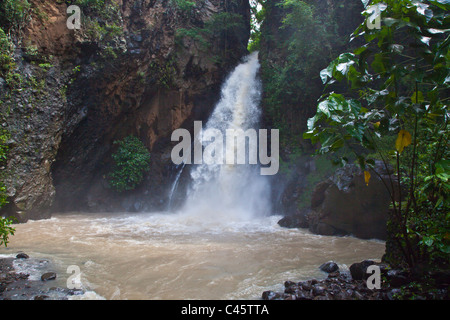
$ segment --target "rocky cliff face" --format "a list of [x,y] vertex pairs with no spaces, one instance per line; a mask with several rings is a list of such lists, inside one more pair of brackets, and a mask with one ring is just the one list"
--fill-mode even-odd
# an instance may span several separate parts
[[282,227],[297,228],[308,228],[314,234],[339,236],[350,235],[365,239],[378,239],[385,240],[387,236],[387,223],[389,214],[390,196],[388,190],[382,180],[387,181],[394,180],[391,172],[386,172],[385,168],[381,162],[377,162],[375,168],[377,175],[373,172],[371,180],[366,185],[363,173],[359,167],[349,164],[339,169],[329,178],[322,181],[315,186],[311,196],[310,208],[306,208],[294,214],[285,217],[278,222]]
[[[280,155],[283,161],[282,172],[273,182],[278,187],[274,196],[279,211],[288,217],[283,223],[289,220],[296,220],[299,225],[308,227],[308,223],[303,216],[308,212],[312,190],[317,183],[331,176],[336,168],[332,167],[331,160],[324,157],[311,158],[315,148],[302,139],[302,135],[307,129],[307,120],[316,114],[317,102],[326,91],[340,91],[340,84],[324,87],[319,73],[342,52],[350,51],[354,43],[349,41],[352,33],[361,22],[363,6],[360,1],[334,0],[290,2],[281,0],[267,0],[265,4],[266,15],[261,27],[260,49],[261,75],[264,89],[262,105],[265,111],[265,119],[268,126],[272,125],[280,129],[281,143]],[[338,206],[337,202],[333,205]]]
[[[179,2],[150,0],[106,2],[108,6],[82,7],[82,24],[80,30],[69,30],[66,26],[68,2],[31,1],[39,10],[39,17],[32,15],[17,43],[15,57],[20,82],[15,89],[4,81],[0,82],[1,112],[7,115],[3,126],[11,131],[10,156],[6,167],[8,202],[3,214],[13,214],[21,221],[49,216],[51,211],[87,210],[92,211],[138,211],[164,207],[173,174],[173,166],[170,159],[170,136],[173,130],[180,127],[190,128],[193,119],[205,120],[218,98],[220,85],[230,69],[247,53],[246,46],[249,35],[249,4],[245,1],[203,0],[188,8],[182,7]],[[119,194],[109,188],[106,179],[110,167],[114,141],[131,134],[138,136],[150,151],[152,159],[151,170],[137,190]]]
[[380,176],[374,174],[366,186],[363,173],[356,165],[348,165],[337,170],[335,174],[329,179],[317,185],[312,195],[311,204],[312,211],[308,213],[307,217],[310,230],[315,233],[325,235],[352,235],[360,238],[369,239],[373,238],[385,240],[387,233],[386,227],[387,223],[390,201],[390,196],[388,191],[379,176],[386,181],[390,181],[388,177],[390,173],[386,172],[381,162],[377,164],[376,169]]

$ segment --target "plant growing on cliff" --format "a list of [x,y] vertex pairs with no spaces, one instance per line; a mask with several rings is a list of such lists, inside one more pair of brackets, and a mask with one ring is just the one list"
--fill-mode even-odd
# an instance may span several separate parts
[[116,152],[111,155],[114,162],[112,171],[109,175],[109,183],[115,190],[120,192],[128,190],[133,190],[143,179],[144,173],[149,170],[150,156],[149,152],[142,142],[136,136],[129,136],[121,140],[114,141],[113,145],[118,145],[118,148]]
[[[0,246],[4,245],[7,246],[8,242],[9,236],[14,235],[15,229],[9,226],[13,223],[13,218],[5,218],[0,216]],[[7,157],[8,149],[6,142],[10,138],[9,132],[2,128],[0,128],[0,167],[4,165]],[[0,208],[2,208],[7,202],[6,187],[3,181],[4,176],[2,171],[0,171]]]
[[175,78],[176,74],[174,59],[170,58],[164,61],[153,61],[150,63],[149,70],[152,78],[156,83],[159,88],[164,88],[168,89],[174,85]]
[[[327,5],[328,1],[295,0],[265,1],[260,1],[262,7],[260,19],[264,19],[264,14],[272,16],[271,20],[262,22],[260,39],[261,45],[265,46],[262,51],[261,75],[264,85],[263,103],[268,117],[274,126],[280,130],[281,144],[285,146],[292,146],[298,143],[299,139],[297,131],[305,125],[303,121],[294,120],[293,114],[300,115],[305,119],[311,115],[311,110],[321,93],[320,80],[317,70],[323,69],[338,52],[336,48],[342,48],[345,37],[341,36],[339,30],[344,29],[344,23],[338,20],[338,15],[331,5]],[[347,0],[344,10],[350,10],[352,5]],[[279,21],[275,22],[273,17],[277,17]]]
[[0,26],[2,26],[7,33],[11,33],[17,35],[19,35],[20,32],[29,20],[31,16],[31,5],[28,0],[3,0],[0,4]]
[[183,28],[176,29],[175,40],[179,45],[183,43],[183,39],[186,37],[190,38],[198,44],[198,48],[203,51],[210,50],[212,47],[221,50],[225,56],[229,46],[228,43],[228,38],[234,35],[242,33],[245,28],[243,17],[239,14],[230,12],[221,12],[213,15],[211,19],[206,22],[203,27]]
[[194,1],[184,0],[172,0],[169,2],[173,5],[184,14],[188,15],[192,14],[193,10],[196,8],[196,4]]
[[117,55],[124,48],[120,48],[120,39],[123,34],[123,24],[120,6],[115,0],[72,0],[70,3],[81,7],[83,11],[82,20],[82,26],[83,26],[79,32],[89,41],[98,45],[102,50],[101,56],[105,58],[106,61],[111,58],[116,59]]
[[16,64],[15,63],[13,56],[13,45],[9,38],[6,34],[2,28],[0,28],[0,76],[4,77],[13,70],[14,70]]
[[[347,146],[355,155],[360,166],[363,170],[366,184],[370,183],[371,174],[376,174],[385,184],[390,193],[392,205],[388,229],[395,247],[401,252],[402,258],[392,256],[391,247],[387,248],[388,259],[392,262],[404,261],[412,269],[419,264],[447,264],[450,251],[450,204],[448,196],[450,189],[449,113],[447,106],[448,96],[445,95],[450,83],[449,64],[449,29],[443,29],[448,23],[450,6],[446,1],[374,0],[364,13],[367,20],[356,29],[354,37],[364,37],[365,43],[353,52],[343,53],[320,73],[323,83],[330,84],[335,81],[346,81],[350,90],[349,96],[332,92],[323,96],[318,105],[316,115],[308,120],[308,130],[303,137],[320,144],[319,153],[333,152]],[[374,153],[383,161],[387,171],[393,166],[395,173],[388,178],[382,177],[374,170]],[[369,28],[372,8],[378,9],[382,16],[380,28]],[[387,149],[379,146],[391,136],[395,142]],[[343,157],[341,162],[346,163],[348,159]],[[367,7],[370,1],[363,1]]]

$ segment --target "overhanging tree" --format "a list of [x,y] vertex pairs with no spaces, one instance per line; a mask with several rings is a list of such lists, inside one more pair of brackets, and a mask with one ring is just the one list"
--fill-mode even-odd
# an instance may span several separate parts
[[[393,167],[394,173],[387,179],[380,176],[389,191],[391,199],[390,221],[388,227],[393,241],[402,254],[402,260],[413,270],[418,264],[429,263],[448,264],[450,251],[449,202],[450,177],[448,107],[450,75],[449,68],[449,20],[448,11],[450,6],[447,0],[414,1],[410,0],[363,0],[366,9],[363,13],[367,19],[354,32],[353,37],[364,40],[362,45],[352,52],[343,53],[319,74],[327,87],[337,81],[347,81],[349,91],[345,93],[327,93],[319,101],[316,115],[308,120],[308,130],[303,137],[319,144],[318,153],[330,153],[345,147],[353,153],[364,173],[366,183],[370,183],[371,174],[379,174],[373,168],[377,159],[382,161],[388,171]],[[381,12],[380,28],[373,28],[374,12]],[[342,163],[348,162],[350,158],[342,157]]]

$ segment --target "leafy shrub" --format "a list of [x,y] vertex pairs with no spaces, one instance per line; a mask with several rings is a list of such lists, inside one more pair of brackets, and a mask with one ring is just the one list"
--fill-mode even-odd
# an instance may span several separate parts
[[[4,218],[0,216],[0,246],[4,245],[7,246],[8,240],[10,235],[14,235],[15,229],[9,226],[13,223],[13,218]],[[6,142],[9,138],[9,134],[5,129],[0,129],[0,164],[3,165],[6,160],[8,149]],[[0,176],[1,179],[0,184],[0,208],[4,206],[7,202],[6,188],[3,182],[3,178],[4,177]]]
[[[377,6],[384,19],[379,29],[371,29],[366,22],[362,23],[354,33],[355,37],[364,38],[364,44],[352,52],[343,53],[320,72],[323,83],[328,85],[335,81],[346,81],[353,96],[331,92],[323,96],[317,107],[316,115],[308,120],[308,130],[303,138],[311,139],[312,143],[320,143],[319,153],[335,152],[346,146],[355,153],[358,163],[365,172],[365,182],[370,184],[370,173],[377,174],[385,184],[391,196],[390,220],[387,227],[391,237],[390,242],[400,250],[401,258],[386,251],[386,260],[392,263],[406,262],[411,269],[420,264],[427,263],[429,267],[448,264],[450,251],[450,211],[449,190],[450,168],[448,95],[449,39],[449,29],[441,29],[448,19],[449,4],[438,1],[429,3],[407,0],[372,0],[371,5]],[[396,175],[380,176],[374,169],[375,152],[384,163],[387,170],[392,163]],[[368,20],[369,9],[364,12]],[[354,99],[356,91],[360,97]],[[390,146],[383,145],[392,140]]]
[[117,58],[118,48],[117,47],[118,39],[123,35],[122,18],[119,4],[114,0],[75,0],[70,3],[81,7],[83,11],[82,20],[82,27],[80,31],[87,40],[98,45],[103,51],[101,55],[105,60]]
[[0,76],[5,77],[11,71],[15,68],[15,64],[14,59],[12,56],[13,48],[12,50],[13,46],[12,44],[8,37],[2,28],[0,28]]
[[10,31],[16,34],[18,34],[28,21],[30,17],[31,9],[31,4],[26,0],[3,0],[0,4],[0,24],[4,29],[5,31],[10,32]]
[[343,48],[355,45],[346,41],[350,38],[350,34],[356,26],[356,22],[352,19],[348,19],[357,8],[362,5],[360,1],[344,0],[335,1],[293,0],[267,1],[258,0],[262,9],[254,13],[257,22],[261,23],[260,34],[255,31],[251,48],[260,46],[261,72],[261,77],[263,85],[263,103],[266,117],[272,126],[280,130],[280,143],[283,147],[292,147],[302,141],[299,134],[306,129],[306,119],[314,114],[317,99],[323,94],[319,73]]
[[14,222],[11,218],[4,218],[0,217],[0,246],[5,245],[5,247],[6,247],[9,241],[9,237],[10,235],[14,235],[15,231],[15,228],[9,226]]
[[122,140],[114,141],[114,145],[118,145],[118,149],[112,156],[114,163],[113,169],[109,176],[109,183],[114,189],[120,192],[128,190],[133,190],[138,184],[142,182],[144,174],[149,169],[150,153],[141,141],[137,138],[133,136],[128,136]]
[[189,14],[192,13],[193,9],[196,7],[196,3],[194,1],[184,0],[171,0],[171,3],[175,5],[181,12]]

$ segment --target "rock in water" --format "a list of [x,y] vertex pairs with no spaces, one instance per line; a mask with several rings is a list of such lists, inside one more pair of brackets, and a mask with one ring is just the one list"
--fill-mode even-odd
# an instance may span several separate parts
[[46,273],[41,276],[41,280],[43,281],[47,281],[56,279],[56,275],[57,276],[55,272],[50,272]]
[[28,255],[22,252],[20,254],[19,252],[16,256],[17,259],[28,259],[29,257]]
[[320,269],[321,270],[327,273],[332,273],[338,271],[339,269],[338,265],[335,262],[331,261],[330,261],[323,264],[319,267]]
[[290,228],[308,228],[309,225],[308,220],[308,216],[312,210],[308,209],[300,209],[302,210],[298,210],[293,214],[291,214],[287,215],[280,220],[279,219],[278,223],[281,227]]

